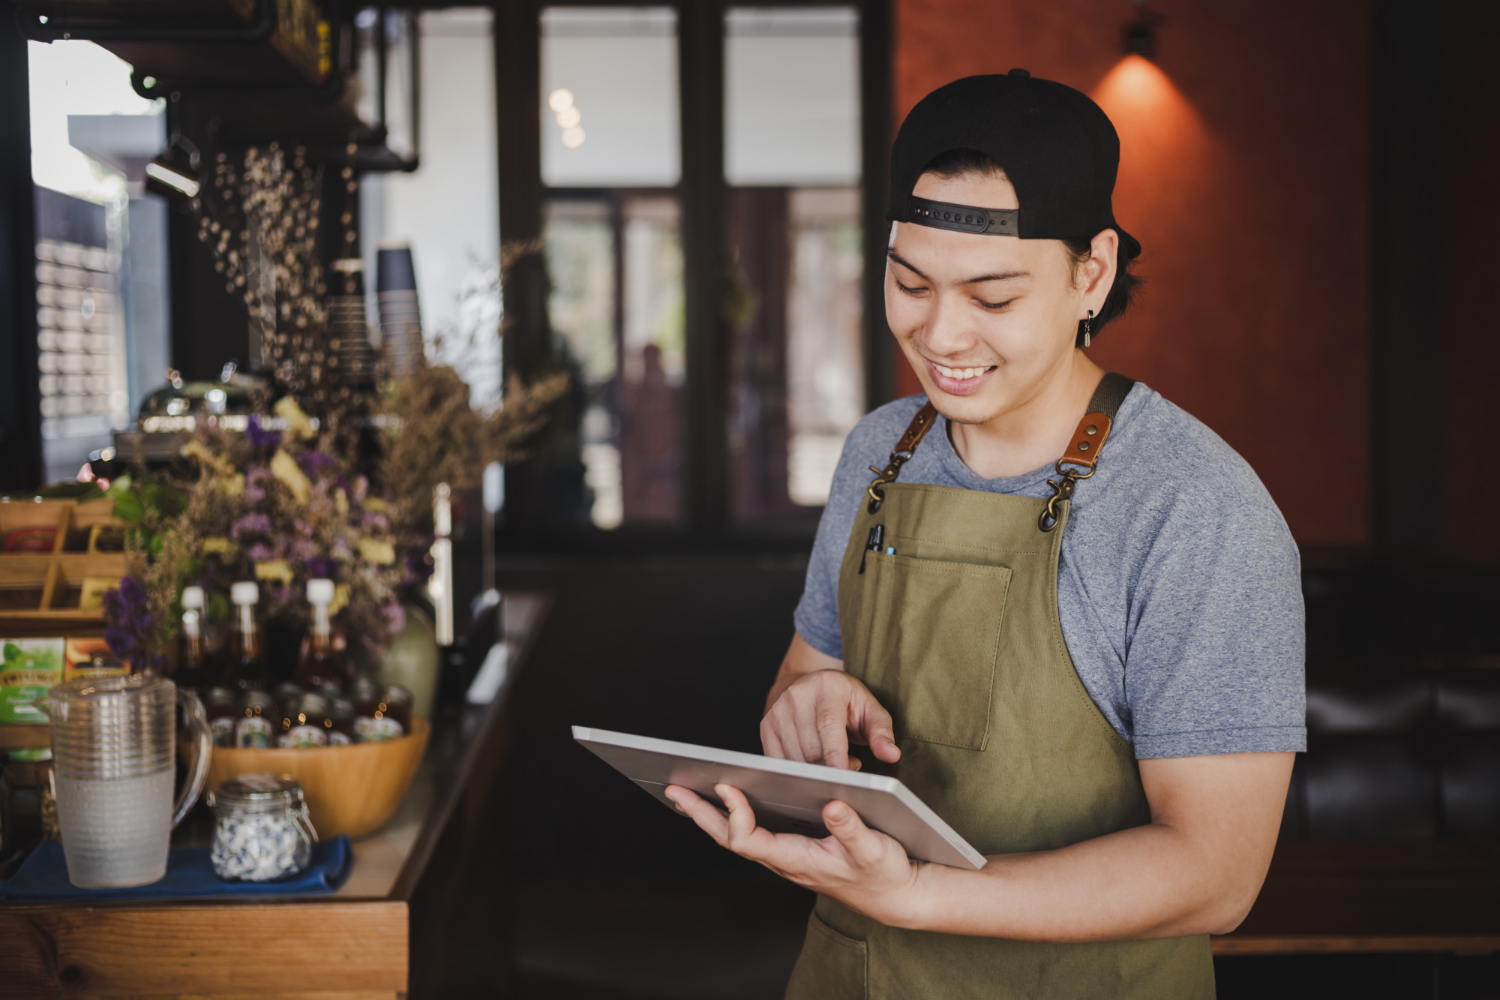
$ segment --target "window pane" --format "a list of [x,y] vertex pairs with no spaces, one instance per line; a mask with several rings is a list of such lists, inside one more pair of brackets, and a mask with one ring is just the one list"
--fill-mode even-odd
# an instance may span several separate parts
[[680,174],[677,51],[675,12],[667,7],[617,8],[568,8],[548,8],[542,12],[541,69],[544,106],[542,128],[542,174],[546,186],[621,187],[664,187],[676,184]]
[[731,8],[726,21],[726,178],[729,183],[729,231],[734,267],[730,314],[732,318],[731,463],[733,514],[743,520],[811,513],[825,502],[843,439],[864,410],[861,351],[861,251],[857,12],[848,7],[790,9]]
[[543,177],[548,189],[543,240],[550,280],[549,321],[585,398],[577,432],[585,486],[582,516],[599,528],[614,529],[624,523],[673,523],[681,516],[681,422],[684,370],[684,295],[679,200],[672,189],[679,177],[676,23],[670,8],[548,8],[542,14]]
[[[494,109],[492,13],[481,7],[422,12],[419,19],[421,124],[424,154],[415,173],[364,174],[360,187],[363,255],[366,275],[376,275],[379,245],[408,242],[412,253],[423,332],[430,354],[461,367],[477,403],[496,403],[500,387],[498,174]],[[394,17],[388,22],[392,55],[406,50],[407,20]],[[392,99],[386,107],[393,120],[403,113],[400,99]],[[406,72],[404,58],[392,60],[391,74]],[[371,317],[377,316],[374,281],[370,281]]]
[[165,204],[143,190],[145,164],[167,144],[160,103],[139,98],[130,85],[131,66],[90,41],[62,41],[51,44],[28,42],[33,180],[36,184],[36,259],[41,415],[46,479],[74,479],[92,451],[110,446],[113,430],[127,426],[142,397],[164,384],[169,350]]

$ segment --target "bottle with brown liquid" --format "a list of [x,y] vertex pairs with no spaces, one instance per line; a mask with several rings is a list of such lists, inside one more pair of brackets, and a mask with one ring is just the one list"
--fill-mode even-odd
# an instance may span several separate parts
[[255,615],[255,609],[259,596],[257,584],[251,580],[233,583],[231,590],[231,599],[235,607],[234,624],[222,679],[224,686],[241,691],[269,688],[270,675],[265,660],[262,641]]
[[306,691],[321,691],[325,684],[339,685],[345,678],[346,660],[343,650],[336,649],[333,640],[329,610],[334,597],[335,589],[333,581],[328,579],[312,579],[307,582],[306,594],[313,611],[312,627],[303,649],[296,676],[297,683]]
[[328,746],[329,734],[332,727],[328,714],[328,702],[318,694],[303,694],[295,710],[284,716],[281,725],[281,733],[277,739],[277,747],[300,749]]
[[184,589],[181,599],[183,610],[181,629],[179,636],[179,661],[174,679],[178,688],[189,690],[201,696],[211,685],[211,672],[208,666],[203,635],[204,593],[201,587],[191,586]]

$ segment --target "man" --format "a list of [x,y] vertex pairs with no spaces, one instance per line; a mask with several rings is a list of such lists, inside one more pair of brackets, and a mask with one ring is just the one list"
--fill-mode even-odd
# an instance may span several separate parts
[[1127,307],[1138,244],[1115,222],[1111,204],[1119,142],[1107,116],[1082,93],[1019,71],[957,81],[929,95],[906,118],[892,150],[887,322],[926,391],[870,413],[849,436],[816,541],[792,644],[768,698],[761,734],[767,755],[839,766],[888,768],[989,859],[980,872],[916,862],[838,801],[823,809],[830,837],[818,839],[766,832],[738,789],[717,787],[728,815],[682,787],[667,794],[721,844],[820,894],[787,996],[833,1000],[849,997],[1212,997],[1215,988],[1207,935],[1232,930],[1253,905],[1276,840],[1294,752],[1303,749],[1303,613],[1297,550],[1276,507],[1251,469],[1210,430],[1145,386],[1103,371],[1085,353],[1102,326]]

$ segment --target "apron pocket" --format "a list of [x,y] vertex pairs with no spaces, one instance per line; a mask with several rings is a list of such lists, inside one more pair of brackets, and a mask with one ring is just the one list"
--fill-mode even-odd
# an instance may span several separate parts
[[805,943],[788,984],[784,1000],[865,1000],[867,993],[867,942],[847,937],[834,930],[814,913],[810,915]]
[[1006,599],[1012,571],[1009,567],[964,563],[870,553],[866,586],[872,591],[860,612],[869,618],[857,632],[865,642],[851,668],[892,714],[897,737],[981,751],[988,738],[991,698]]

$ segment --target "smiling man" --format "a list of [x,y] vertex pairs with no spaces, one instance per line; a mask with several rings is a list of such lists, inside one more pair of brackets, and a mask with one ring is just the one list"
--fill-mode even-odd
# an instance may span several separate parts
[[1208,935],[1232,930],[1249,911],[1269,867],[1295,751],[1303,749],[1303,617],[1297,550],[1276,507],[1249,466],[1209,429],[1144,385],[1102,370],[1085,353],[1100,329],[1127,309],[1139,245],[1114,220],[1111,199],[1120,148],[1109,118],[1081,92],[1019,72],[960,80],[929,95],[908,116],[893,147],[886,308],[889,326],[926,392],[876,409],[849,435],[817,538],[792,644],[769,696],[760,734],[768,756],[893,772],[989,859],[979,872],[917,862],[839,801],[825,807],[826,839],[768,833],[738,789],[718,786],[727,813],[680,787],[667,794],[721,844],[820,894],[787,996],[796,1000],[859,998],[1206,998],[1215,993]]

